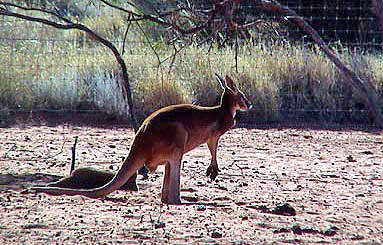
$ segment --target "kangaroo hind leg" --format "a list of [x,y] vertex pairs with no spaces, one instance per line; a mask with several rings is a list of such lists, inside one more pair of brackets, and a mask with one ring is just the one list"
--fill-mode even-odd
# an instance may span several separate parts
[[211,162],[206,172],[206,176],[210,177],[212,181],[214,181],[218,174],[219,170],[216,156],[217,152],[217,148],[218,144],[219,136],[215,136],[210,138],[209,138],[207,142],[211,155]]
[[165,173],[163,182],[162,193],[161,201],[164,203],[171,204],[181,204],[180,195],[180,172],[182,156],[181,152],[177,157],[168,161],[165,166]]

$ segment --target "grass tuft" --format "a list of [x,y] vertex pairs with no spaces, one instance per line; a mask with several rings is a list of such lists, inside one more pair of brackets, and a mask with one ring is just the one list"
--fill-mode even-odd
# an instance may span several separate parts
[[[222,90],[216,81],[214,73],[232,76],[247,95],[256,108],[244,119],[249,122],[265,122],[289,120],[342,121],[362,121],[366,119],[362,101],[351,87],[345,83],[343,77],[329,60],[315,47],[311,49],[296,45],[268,43],[246,44],[240,45],[236,64],[234,48],[229,47],[209,50],[209,47],[190,45],[179,53],[173,63],[171,56],[175,50],[158,39],[150,46],[138,30],[138,26],[132,25],[127,40],[124,57],[127,64],[133,93],[137,116],[141,120],[151,112],[163,106],[181,103],[194,103],[207,106],[217,104]],[[70,110],[99,110],[115,116],[127,116],[127,110],[119,86],[121,79],[119,67],[109,50],[99,45],[79,32],[73,31],[61,31],[37,24],[6,18],[0,24],[0,61],[5,69],[0,69],[0,107],[9,110],[34,110],[41,109]],[[338,55],[363,79],[370,82],[379,95],[379,106],[383,107],[383,61],[382,54],[365,54],[346,50]],[[121,49],[121,38],[126,28],[124,16],[117,14],[106,14],[100,13],[99,17],[84,17],[81,21],[109,39],[115,40],[116,45]],[[1,115],[8,117],[7,112],[2,110]],[[156,48],[157,55],[153,53],[152,47]],[[143,28],[153,28],[149,24]]]

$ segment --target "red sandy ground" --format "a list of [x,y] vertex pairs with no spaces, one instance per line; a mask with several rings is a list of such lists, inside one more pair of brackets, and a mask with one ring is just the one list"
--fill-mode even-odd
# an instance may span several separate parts
[[[53,175],[67,175],[70,169],[71,151],[75,136],[79,136],[77,148],[77,164],[82,167],[89,166],[116,171],[127,154],[134,135],[132,129],[65,125],[51,127],[45,126],[21,126],[0,129],[0,244],[190,244],[278,244],[295,243],[306,244],[315,243],[346,244],[351,243],[378,244],[383,242],[383,136],[381,131],[357,129],[310,129],[306,128],[234,129],[222,137],[218,151],[218,158],[221,171],[217,182],[209,182],[205,172],[210,161],[209,151],[204,145],[186,154],[181,175],[183,205],[169,206],[160,204],[160,195],[163,171],[162,166],[146,180],[138,180],[139,192],[117,191],[104,199],[92,199],[80,196],[54,196],[22,190],[31,185],[51,181]],[[296,210],[296,216],[286,216],[262,212],[261,205],[271,208],[287,202]]]

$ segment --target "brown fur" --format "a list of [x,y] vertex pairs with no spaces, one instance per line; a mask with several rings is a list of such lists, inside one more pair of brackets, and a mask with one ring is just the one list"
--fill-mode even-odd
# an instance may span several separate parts
[[[91,189],[98,188],[103,186],[112,180],[115,174],[109,171],[96,169],[91,167],[86,167],[84,168],[79,168],[74,171],[70,176],[64,177],[58,181],[47,184],[46,186],[53,187],[67,188],[76,189]],[[135,182],[127,181],[124,185],[119,188],[119,190],[133,191],[137,191],[138,189]]]
[[101,187],[88,190],[84,189],[78,190],[66,188],[52,187],[33,187],[34,190],[52,194],[81,195],[96,198],[105,196],[121,187],[130,179],[130,182],[135,181],[136,171],[144,165],[153,172],[159,165],[165,165],[165,173],[163,183],[161,199],[163,203],[174,204],[180,204],[180,167],[183,154],[191,150],[204,143],[207,143],[212,156],[211,165],[208,167],[207,174],[210,178],[215,179],[218,173],[218,166],[216,158],[216,153],[219,137],[236,124],[234,118],[236,110],[245,110],[249,109],[249,103],[245,96],[236,86],[230,77],[226,76],[225,80],[219,78],[224,89],[221,97],[221,101],[220,105],[213,107],[204,107],[195,105],[187,104],[176,105],[165,107],[155,112],[146,118],[137,132],[129,154],[118,172],[110,182]]

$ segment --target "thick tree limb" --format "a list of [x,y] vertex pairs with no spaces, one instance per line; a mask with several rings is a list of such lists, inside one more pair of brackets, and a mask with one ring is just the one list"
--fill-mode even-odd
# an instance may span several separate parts
[[[371,0],[371,10],[375,16],[376,18],[378,30],[380,33],[381,41],[383,42],[383,0]],[[383,43],[381,45],[382,51],[383,49]]]
[[61,16],[53,12],[47,10],[35,8],[28,8],[11,3],[3,2],[2,1],[1,5],[5,6],[9,6],[19,8],[28,11],[28,10],[39,11],[43,13],[52,15],[63,21],[64,23],[55,22],[44,18],[36,17],[31,16],[23,14],[13,12],[4,7],[0,7],[0,15],[8,16],[17,18],[33,22],[41,23],[55,28],[62,29],[66,30],[75,29],[86,32],[90,36],[95,40],[102,44],[111,50],[115,57],[121,68],[123,79],[122,90],[125,101],[127,101],[129,108],[129,115],[132,124],[135,130],[139,129],[138,128],[138,124],[135,115],[132,96],[126,63],[116,47],[113,44],[113,43],[102,37],[83,24],[78,23],[74,23],[68,19]]
[[279,2],[273,0],[269,1],[265,0],[254,0],[261,4],[262,9],[269,11],[275,12],[285,16],[288,20],[296,25],[302,29],[305,33],[311,37],[320,48],[335,65],[345,76],[348,83],[358,92],[360,96],[364,101],[365,106],[367,107],[370,114],[371,118],[373,118],[376,125],[383,127],[383,118],[379,108],[377,104],[377,97],[376,92],[373,88],[369,83],[369,81],[364,81],[357,76],[354,72],[345,66],[332,50],[330,50],[326,44],[317,32],[302,18],[297,15],[296,12],[290,9],[286,6],[281,5]]

